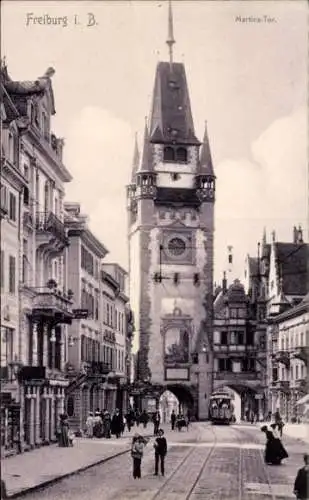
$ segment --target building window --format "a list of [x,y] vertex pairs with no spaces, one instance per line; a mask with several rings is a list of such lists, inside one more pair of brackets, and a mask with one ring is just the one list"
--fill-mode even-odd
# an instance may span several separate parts
[[1,289],[2,291],[5,287],[5,255],[3,250],[1,250],[1,260],[0,264],[1,266],[0,277]]
[[87,251],[84,247],[85,246],[81,246],[81,267],[85,270],[92,276],[94,275],[94,259],[91,253]]
[[251,346],[254,345],[254,332],[252,330],[248,330],[246,333],[246,341],[247,345]]
[[227,345],[228,343],[228,332],[226,331],[222,331],[221,334],[221,345]]
[[14,194],[10,193],[9,198],[9,218],[14,222],[16,222],[16,197]]
[[163,158],[164,156],[164,161],[168,162],[171,161],[175,161],[175,152],[173,148],[171,147],[165,147],[164,149],[164,153]]
[[6,186],[2,185],[1,186],[1,195],[0,200],[1,204],[1,208],[6,214],[8,211],[8,191]]
[[232,363],[230,359],[229,358],[225,358],[223,359],[219,359],[218,361],[219,371],[232,371]]
[[28,279],[28,261],[27,257],[28,251],[28,243],[26,239],[24,239],[23,242],[23,248],[22,267],[22,283],[27,283]]
[[9,258],[9,293],[14,294],[15,294],[16,288],[16,261],[15,257],[11,256]]
[[7,368],[12,361],[13,361],[14,347],[14,329],[9,328],[5,327],[1,327],[1,367],[3,367]]
[[187,152],[186,148],[180,147],[176,149],[176,161],[184,163],[188,162],[187,161]]

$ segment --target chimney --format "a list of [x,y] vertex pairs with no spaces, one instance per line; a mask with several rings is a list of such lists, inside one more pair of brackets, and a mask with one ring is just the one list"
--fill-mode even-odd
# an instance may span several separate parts
[[225,270],[223,274],[222,285],[222,290],[224,294],[226,293],[227,289],[227,284],[226,273]]
[[295,225],[293,228],[293,243],[297,243],[298,241],[298,231]]

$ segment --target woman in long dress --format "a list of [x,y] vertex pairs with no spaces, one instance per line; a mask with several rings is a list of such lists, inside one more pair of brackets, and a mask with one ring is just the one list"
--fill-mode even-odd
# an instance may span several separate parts
[[86,421],[86,434],[88,438],[92,438],[93,437],[94,421],[94,417],[92,412],[90,412]]
[[69,433],[69,426],[67,418],[68,418],[66,414],[61,414],[60,417],[60,428],[58,438],[58,446],[61,447],[68,447],[70,446]]
[[277,424],[274,423],[270,425],[271,431],[273,433],[280,456],[282,456],[281,460],[285,458],[288,458],[288,454],[284,447],[280,438],[280,434],[281,430],[280,426]]
[[279,439],[276,438],[271,430],[269,430],[267,426],[262,426],[261,431],[265,433],[266,437],[265,458],[265,462],[270,465],[280,465],[282,460],[288,457],[287,453]]

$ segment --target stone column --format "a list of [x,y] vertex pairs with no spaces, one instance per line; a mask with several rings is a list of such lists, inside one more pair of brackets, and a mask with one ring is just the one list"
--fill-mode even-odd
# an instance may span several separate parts
[[47,369],[48,367],[48,328],[48,324],[44,324],[43,329],[43,367],[44,365]]
[[57,389],[55,388],[54,390],[52,387],[51,392],[50,404],[51,406],[50,410],[51,414],[51,427],[50,425],[51,431],[50,440],[54,440],[55,436],[55,407],[57,394]]
[[35,444],[36,439],[35,418],[35,400],[32,394],[29,394],[29,399],[31,400],[30,413],[29,425],[30,429],[30,446],[34,446]]
[[38,364],[38,326],[36,322],[33,322],[32,325],[33,344],[32,351],[32,362],[33,366],[37,366]]
[[35,418],[36,422],[35,429],[35,443],[37,444],[41,444],[40,429],[40,407],[43,402],[41,397],[40,394],[40,387],[35,387],[34,390],[35,390],[36,406],[36,414]]
[[48,388],[44,388],[44,392],[45,416],[45,441],[49,441],[50,437],[50,412],[50,403],[49,390]]

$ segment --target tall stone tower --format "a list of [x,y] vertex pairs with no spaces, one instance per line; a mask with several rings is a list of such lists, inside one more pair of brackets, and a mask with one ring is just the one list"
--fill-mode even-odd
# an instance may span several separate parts
[[127,189],[129,224],[129,252],[130,298],[135,316],[136,338],[135,349],[138,353],[137,378],[146,385],[150,394],[153,386],[156,398],[166,389],[172,390],[181,403],[200,419],[207,419],[209,396],[212,390],[212,330],[213,252],[215,180],[206,126],[202,144],[196,137],[192,115],[188,88],[184,64],[173,61],[173,28],[171,4],[169,3],[168,42],[170,61],[157,64],[150,121],[146,121],[141,156],[136,142],[133,162],[131,183]]

